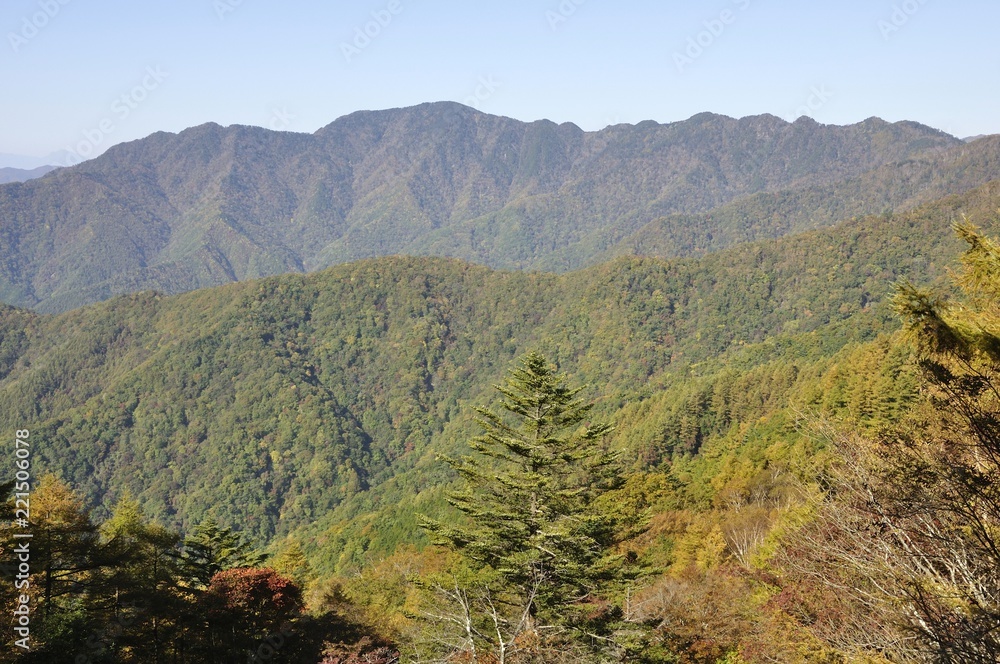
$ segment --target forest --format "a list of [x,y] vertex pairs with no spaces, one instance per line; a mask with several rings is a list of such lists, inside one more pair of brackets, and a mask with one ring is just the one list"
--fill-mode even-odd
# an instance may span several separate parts
[[[2,545],[6,578],[16,578],[18,532],[31,531],[30,650],[6,649],[5,660],[31,662],[700,662],[993,662],[1000,656],[997,545],[1000,405],[995,376],[1000,360],[1000,245],[960,215],[988,224],[998,198],[989,185],[962,198],[692,260],[623,259],[568,276],[493,271],[452,260],[389,258],[171,297],[144,292],[53,317],[5,307],[0,318],[0,405],[11,420],[31,425],[30,524],[15,522],[17,484],[9,483]],[[16,617],[19,594],[4,593],[4,612]],[[921,261],[899,260],[918,242]],[[951,230],[934,225],[945,215],[957,220]]]
[[169,294],[273,275],[310,272],[356,260],[400,254],[454,257],[499,269],[576,270],[629,252],[668,257],[696,255],[749,241],[782,236],[888,210],[904,211],[949,194],[960,194],[1000,177],[995,136],[968,143],[916,122],[890,123],[874,118],[849,126],[821,125],[807,118],[791,124],[769,114],[737,119],[706,113],[670,125],[647,122],[586,132],[571,123],[522,122],[445,101],[398,109],[352,113],[311,134],[270,131],[259,127],[202,125],[174,134],[162,132],[115,147],[99,157],[27,182],[0,186],[0,254],[18,259],[0,262],[0,301],[54,314],[123,294],[150,289]]
[[347,116],[313,135],[208,125],[117,146],[95,160],[0,190],[0,436],[10,454],[0,475],[0,602],[6,616],[0,661],[77,664],[278,662],[324,664],[636,662],[684,664],[990,662],[1000,661],[999,543],[1000,337],[1000,163],[995,136],[967,143],[921,125],[870,120],[848,127],[702,114],[682,123],[623,125],[588,133],[567,124],[525,123],[442,104]]

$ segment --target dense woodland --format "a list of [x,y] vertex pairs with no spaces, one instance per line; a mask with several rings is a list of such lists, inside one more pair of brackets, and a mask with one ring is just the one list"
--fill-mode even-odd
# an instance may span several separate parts
[[[456,473],[441,516],[416,515],[428,545],[397,544],[395,551],[334,574],[315,568],[295,537],[277,539],[268,553],[208,516],[185,535],[155,523],[127,492],[102,520],[60,478],[46,474],[32,492],[34,647],[20,662],[335,662],[460,661],[515,662],[995,661],[1000,652],[996,546],[999,398],[995,382],[999,353],[1000,246],[967,222],[955,228],[968,247],[950,281],[955,297],[899,282],[891,300],[904,329],[845,349],[815,364],[770,362],[741,372],[728,367],[713,381],[688,380],[689,392],[671,404],[652,396],[640,408],[654,411],[661,445],[623,446],[580,387],[535,352],[518,359],[495,389],[496,405],[474,409],[477,433],[459,446],[459,454],[434,462]],[[643,441],[634,404],[617,428]],[[14,548],[8,526],[4,551]]]
[[777,237],[862,215],[905,209],[944,195],[963,192],[1000,177],[995,137],[971,144],[915,122],[887,123],[876,118],[846,127],[820,125],[805,117],[792,124],[768,115],[736,119],[704,113],[674,124],[619,125],[588,133],[571,124],[524,123],[448,102],[346,115],[311,135],[236,126],[205,125],[115,146],[101,157],[26,183],[0,186],[0,256],[0,301],[47,312],[60,312],[117,295],[151,289],[169,294],[271,275],[311,271],[354,260],[397,254],[455,257],[501,269],[540,269],[561,272],[599,263],[606,257],[635,251],[668,257],[694,255],[749,240]]
[[[548,249],[575,252],[593,266],[567,273],[499,270],[455,258],[391,256],[178,294],[141,291],[51,316],[0,304],[0,432],[31,430],[31,652],[19,652],[7,627],[0,661],[189,663],[604,662],[750,663],[763,662],[996,662],[1000,657],[998,559],[1000,398],[995,376],[1000,360],[1000,245],[1000,184],[993,181],[995,138],[960,146],[917,125],[868,122],[831,140],[829,157],[844,149],[836,187],[805,166],[789,175],[773,164],[773,182],[714,199],[621,233]],[[425,111],[348,118],[322,131],[378,143],[364,128],[374,124],[384,136],[435,116]],[[665,131],[697,154],[698,131],[746,130],[712,115],[679,126],[639,125],[649,141]],[[96,172],[141,150],[167,149],[176,138],[163,135],[117,149],[83,169],[47,176],[100,179]],[[5,584],[16,565],[12,499],[4,508],[1,548]],[[555,132],[583,161],[595,136],[546,125],[518,131]],[[754,130],[817,130],[758,118]],[[17,596],[5,585],[3,612],[12,616]]]

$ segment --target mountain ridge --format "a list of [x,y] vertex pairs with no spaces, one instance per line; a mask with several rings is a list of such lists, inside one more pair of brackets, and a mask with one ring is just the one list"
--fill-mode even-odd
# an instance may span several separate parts
[[46,165],[28,169],[9,167],[0,168],[0,184],[5,184],[18,182],[22,182],[41,177],[54,170],[59,167],[50,165]]
[[958,139],[922,125],[869,120],[845,127],[830,127],[803,120],[791,124],[770,115],[737,120],[707,113],[671,124],[616,125],[594,133],[548,121],[524,123],[451,103],[434,103],[408,108],[352,113],[309,135],[208,123],[173,134],[162,131],[140,140],[114,146],[98,158],[30,183],[0,187],[0,248],[10,259],[0,266],[0,300],[45,311],[61,311],[118,294],[147,289],[175,292],[273,274],[308,271],[360,258],[401,253],[456,256],[496,267],[568,270],[586,264],[594,255],[585,246],[589,236],[612,229],[623,236],[670,212],[702,213],[744,195],[828,183],[898,160],[963,145]]

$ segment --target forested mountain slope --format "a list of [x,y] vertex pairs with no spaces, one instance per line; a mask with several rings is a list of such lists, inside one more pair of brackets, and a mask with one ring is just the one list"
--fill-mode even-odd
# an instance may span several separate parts
[[[1000,136],[980,139],[965,147],[924,155],[885,165],[856,177],[830,184],[745,196],[701,215],[675,215],[655,220],[596,255],[598,260],[616,255],[635,254],[667,258],[688,255],[699,255],[741,243],[806,231],[865,215],[906,210],[948,195],[965,192],[1000,177]],[[609,245],[609,233],[594,237],[596,242],[588,246],[591,251]]]
[[[743,372],[778,359],[811,363],[896,326],[883,301],[898,277],[934,280],[960,248],[949,227],[964,213],[991,221],[1000,202],[1000,186],[992,184],[960,197],[951,197],[905,214],[868,217],[830,229],[740,247],[698,259],[625,258],[567,275],[495,271],[452,259],[395,257],[351,263],[314,274],[276,277],[167,297],[146,291],[52,317],[5,307],[0,312],[0,410],[10,426],[32,428],[38,469],[59,472],[98,506],[129,489],[155,517],[187,527],[207,513],[244,527],[262,541],[321,518],[327,524],[392,506],[412,514],[405,504],[426,489],[437,492],[447,475],[434,456],[464,441],[471,428],[470,407],[491,400],[490,389],[514,359],[528,350],[540,350],[602,397],[597,412],[608,418],[668,391],[693,376],[711,376],[726,367]],[[650,412],[619,422],[620,443],[653,462],[680,451],[696,452],[705,437],[673,434],[656,424],[674,406],[671,397]],[[404,519],[392,536],[413,536]]]
[[[953,193],[995,178],[995,141],[967,146],[954,137],[912,122],[890,124],[874,118],[846,127],[819,125],[806,118],[790,124],[770,115],[735,119],[707,114],[664,126],[651,121],[586,133],[572,124],[528,123],[487,115],[457,104],[441,103],[387,111],[360,112],[342,118],[311,135],[211,124],[115,146],[101,157],[30,182],[0,186],[0,301],[54,313],[123,293],[152,289],[172,293],[281,273],[306,272],[357,259],[395,254],[452,256],[498,268],[538,268],[562,271],[594,263],[607,249],[667,215],[697,215],[752,194],[774,194],[775,202],[753,200],[720,224],[677,218],[666,231],[669,241],[656,241],[655,253],[681,255],[819,225],[846,215],[876,212],[936,193]],[[840,190],[837,185],[889,164],[916,160],[913,179],[870,200],[869,189],[888,186],[877,174]],[[774,219],[789,196],[806,209],[791,220]],[[962,158],[955,154],[972,154],[965,176],[954,174]],[[641,249],[645,242],[627,240],[623,250]]]

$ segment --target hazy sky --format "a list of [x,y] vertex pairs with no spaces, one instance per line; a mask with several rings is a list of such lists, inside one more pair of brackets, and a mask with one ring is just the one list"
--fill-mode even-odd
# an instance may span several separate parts
[[772,0],[369,0],[330,2],[314,0],[4,0],[0,9],[0,75],[2,79],[0,153],[39,155],[62,149],[91,154],[159,130],[176,131],[209,121],[310,132],[354,110],[389,108],[440,100],[463,101],[484,111],[527,120],[546,118],[594,130],[617,122],[678,121],[705,110],[738,117],[768,112],[790,120],[805,113],[824,123],[847,124],[875,115],[891,120],[913,119],[961,136],[999,132],[1000,4],[997,0],[800,0],[796,2]]

